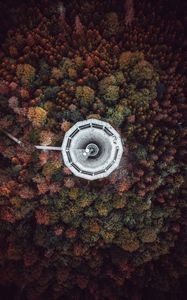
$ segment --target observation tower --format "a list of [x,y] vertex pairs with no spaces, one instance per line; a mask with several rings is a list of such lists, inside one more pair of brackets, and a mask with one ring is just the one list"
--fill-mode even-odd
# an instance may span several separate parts
[[102,178],[106,177],[113,171],[118,167],[123,151],[121,139],[119,134],[110,124],[103,121],[98,120],[94,119],[89,119],[87,120],[78,122],[67,131],[64,138],[62,145],[62,153],[65,165],[70,169],[75,176],[81,177],[88,180],[93,180]]

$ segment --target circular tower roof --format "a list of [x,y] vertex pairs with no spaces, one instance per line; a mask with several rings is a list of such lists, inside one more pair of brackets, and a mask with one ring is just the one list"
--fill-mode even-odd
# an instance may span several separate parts
[[93,119],[89,119],[84,121],[78,122],[67,131],[64,138],[62,145],[62,153],[64,160],[65,165],[71,170],[73,174],[79,177],[89,180],[93,180],[106,177],[113,171],[118,167],[123,151],[122,143],[120,136],[116,130],[108,123],[99,120]]

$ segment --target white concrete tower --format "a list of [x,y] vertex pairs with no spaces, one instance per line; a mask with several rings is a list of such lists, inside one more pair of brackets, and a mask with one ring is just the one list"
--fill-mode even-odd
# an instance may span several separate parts
[[99,120],[93,119],[89,119],[84,121],[78,122],[67,131],[64,138],[62,145],[62,153],[65,165],[71,170],[73,174],[79,177],[89,180],[93,180],[106,177],[113,171],[118,167],[123,151],[122,143],[120,136],[116,130],[108,123]]

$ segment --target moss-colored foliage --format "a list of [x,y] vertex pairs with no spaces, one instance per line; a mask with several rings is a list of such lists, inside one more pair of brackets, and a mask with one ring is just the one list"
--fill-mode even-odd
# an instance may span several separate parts
[[129,78],[130,78],[132,83],[129,84],[126,89],[125,95],[129,100],[138,102],[149,101],[156,99],[157,93],[156,88],[159,77],[156,71],[153,67],[149,62],[145,60],[143,52],[132,52],[128,51],[121,54],[119,58],[119,64],[120,68],[124,71],[124,74],[128,74]]
[[34,127],[38,128],[42,127],[42,126],[45,122],[46,121],[47,113],[45,110],[40,107],[30,107],[28,111],[28,118],[32,123]]
[[38,144],[40,141],[40,132],[39,130],[35,128],[35,129],[32,130],[28,135],[29,142],[32,144]]
[[20,64],[17,66],[16,73],[17,75],[23,85],[23,86],[28,87],[32,84],[33,80],[34,80],[36,71],[34,67],[29,64]]
[[140,61],[144,60],[144,54],[141,52],[137,52],[139,51],[135,52],[127,51],[122,53],[121,52],[119,59],[119,66],[121,70],[125,70],[129,67],[133,66]]
[[123,105],[124,104],[119,104],[114,108],[109,108],[107,111],[107,116],[106,121],[112,124],[113,126],[118,127],[122,124],[126,117],[131,115],[131,111],[128,107]]
[[[115,126],[118,127],[131,116],[133,121],[135,112],[139,110],[144,110],[149,107],[149,102],[155,99],[157,95],[156,86],[159,78],[153,67],[150,63],[146,61],[142,52],[132,52],[128,51],[121,54],[119,58],[119,64],[122,71],[119,71],[110,76],[106,77],[99,82],[99,91],[102,97],[110,104],[114,103],[114,101],[118,100],[119,104],[118,104],[110,109],[107,109],[107,115],[106,120]],[[124,94],[125,98],[120,98],[119,93],[120,89],[119,86],[125,84]],[[127,84],[127,80],[131,81]]]
[[99,92],[103,97],[104,99],[110,103],[111,102],[118,100],[119,96],[119,87],[117,85],[117,80],[115,76],[111,75],[111,76],[106,77],[99,82]]
[[99,90],[99,92],[102,96],[103,95],[107,92],[109,86],[117,85],[116,84],[116,79],[114,75],[110,75],[112,76],[108,76],[104,78],[100,81],[98,86]]
[[134,155],[138,160],[142,159],[146,159],[147,157],[147,151],[145,147],[144,146],[140,146],[134,151]]
[[109,86],[107,89],[106,94],[105,92],[104,98],[105,100],[110,102],[113,101],[111,102],[118,100],[119,96],[119,87],[117,86]]
[[131,253],[132,252],[137,251],[140,245],[139,240],[138,240],[135,232],[131,231],[126,228],[124,228],[121,233],[120,235],[121,236],[117,238],[119,239],[118,243],[122,248],[122,249]]
[[125,77],[122,71],[118,71],[114,73],[115,78],[117,86],[118,85],[122,85],[125,81]]
[[88,107],[93,103],[95,95],[95,91],[91,88],[88,86],[77,86],[76,89],[76,95],[75,93],[77,100],[79,100],[81,105],[87,107]]
[[80,199],[79,205],[81,206],[79,207],[86,208],[84,207],[89,207],[93,201],[93,199],[92,195],[87,195],[89,196],[84,195],[84,197]]
[[111,209],[111,205],[109,204],[105,204],[101,202],[102,203],[97,203],[96,206],[96,208],[98,212],[99,216],[104,216],[106,217]]
[[67,78],[74,79],[76,76],[76,67],[72,60],[68,58],[65,58],[60,64],[61,75],[63,78]]
[[143,84],[144,81],[153,79],[154,75],[154,70],[152,65],[146,61],[144,60],[142,60],[135,65],[130,73],[130,76],[134,83],[135,82],[136,82],[140,84]]
[[156,241],[157,237],[157,235],[154,229],[150,228],[146,229],[144,229],[138,233],[138,235],[140,239],[143,243],[151,243]]
[[76,123],[77,122],[83,120],[83,117],[80,111],[78,110],[72,111],[72,112],[68,110],[66,110],[62,113],[59,113],[59,115],[57,115],[59,120],[62,121],[64,119],[68,120],[68,121]]
[[56,79],[58,80],[62,78],[63,78],[63,74],[60,68],[54,67],[53,67],[51,72],[51,76]]
[[35,81],[37,81],[39,85],[43,82],[45,82],[49,79],[51,71],[50,73],[50,67],[44,59],[42,60],[40,60],[39,71],[38,75],[38,79]]
[[44,95],[44,99],[47,100],[51,100],[55,99],[55,98],[60,90],[60,87],[58,86],[54,86],[56,87],[49,87],[45,89]]

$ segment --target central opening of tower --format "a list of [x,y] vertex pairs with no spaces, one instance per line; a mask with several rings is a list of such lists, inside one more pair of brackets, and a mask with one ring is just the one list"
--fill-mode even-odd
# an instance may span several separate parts
[[92,157],[97,156],[97,155],[99,151],[99,146],[98,148],[97,144],[93,143],[89,143],[86,147],[84,152],[83,153],[84,156],[90,156]]

